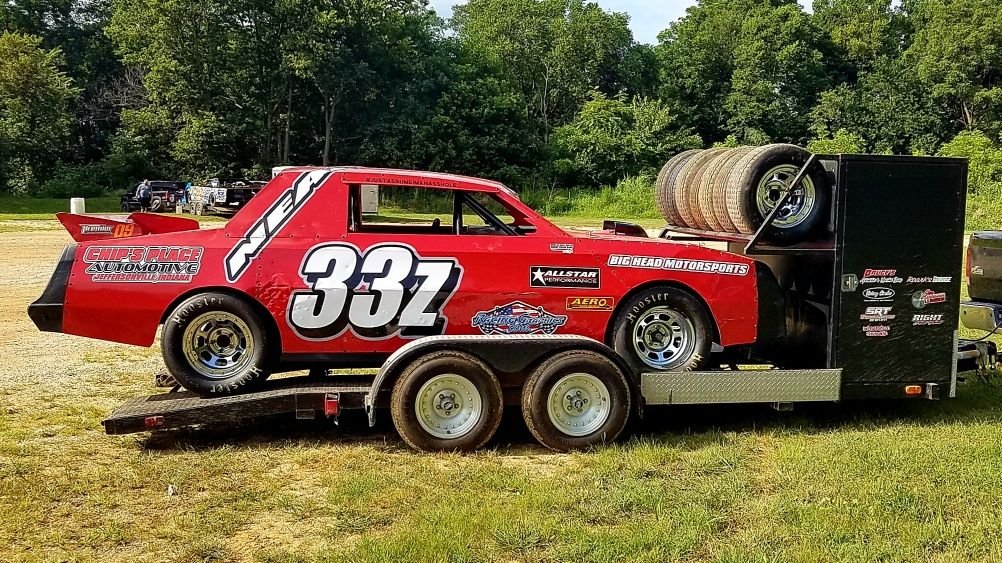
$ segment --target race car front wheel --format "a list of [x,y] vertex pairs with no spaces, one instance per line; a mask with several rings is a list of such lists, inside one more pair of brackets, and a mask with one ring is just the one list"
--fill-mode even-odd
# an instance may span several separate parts
[[612,339],[613,348],[637,371],[693,371],[703,368],[707,363],[712,344],[711,318],[702,303],[687,291],[673,287],[657,287],[635,294],[625,302],[614,320]]
[[170,314],[164,326],[162,337],[163,358],[168,369],[180,385],[189,390],[201,394],[227,394],[249,388],[268,377],[266,368],[269,346],[268,334],[254,310],[247,302],[234,296],[221,293],[203,293],[185,300]]

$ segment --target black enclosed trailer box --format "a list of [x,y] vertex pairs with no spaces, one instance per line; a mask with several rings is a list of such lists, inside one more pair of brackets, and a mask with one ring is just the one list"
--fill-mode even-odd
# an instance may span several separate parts
[[[774,275],[785,298],[798,304],[787,308],[788,336],[796,339],[757,353],[778,367],[810,368],[830,379],[830,369],[839,371],[839,399],[917,397],[936,399],[955,395],[958,345],[957,332],[960,305],[967,178],[967,160],[946,158],[863,155],[814,155],[828,170],[833,193],[829,225],[817,239],[784,248],[760,243],[765,226],[752,236],[730,235],[669,227],[661,234],[663,238],[726,242],[728,250],[756,258]],[[800,386],[812,384],[810,378],[796,382]]]

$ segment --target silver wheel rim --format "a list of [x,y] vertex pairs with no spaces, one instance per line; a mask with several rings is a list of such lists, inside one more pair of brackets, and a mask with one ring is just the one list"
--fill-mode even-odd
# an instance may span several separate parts
[[183,336],[183,353],[190,366],[202,376],[212,379],[221,379],[230,377],[241,372],[251,365],[256,345],[250,328],[241,318],[228,312],[214,311],[197,316],[185,329]]
[[[791,164],[785,164],[774,167],[765,174],[760,181],[756,193],[756,204],[760,214],[764,219],[774,209],[787,188],[799,172],[799,167]],[[816,190],[810,176],[805,176],[798,187],[781,207],[773,223],[777,227],[786,229],[795,227],[803,223],[811,215],[816,203]]]
[[419,424],[429,434],[440,439],[457,439],[471,432],[478,423],[483,413],[483,401],[477,388],[470,380],[460,375],[448,373],[435,376],[428,380],[418,391],[415,410]]
[[547,411],[550,421],[556,429],[564,434],[577,437],[592,434],[603,426],[610,416],[611,398],[607,387],[600,379],[593,375],[584,373],[573,373],[560,379],[550,391],[547,401]]
[[661,370],[674,368],[683,363],[693,354],[696,342],[695,329],[692,322],[683,314],[671,308],[662,306],[653,308],[643,313],[634,325],[632,337],[634,350],[639,358],[650,367]]

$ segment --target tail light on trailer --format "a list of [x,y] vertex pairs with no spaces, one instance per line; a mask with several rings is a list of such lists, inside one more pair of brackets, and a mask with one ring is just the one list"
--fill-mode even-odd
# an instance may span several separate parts
[[339,394],[335,393],[327,393],[324,399],[324,413],[326,417],[338,417],[340,409],[339,400]]

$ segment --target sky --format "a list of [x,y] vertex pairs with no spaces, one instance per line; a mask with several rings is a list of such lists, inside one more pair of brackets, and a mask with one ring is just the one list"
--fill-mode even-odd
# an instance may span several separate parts
[[[669,23],[684,15],[686,8],[696,2],[685,0],[597,0],[598,4],[608,11],[623,12],[630,14],[630,25],[637,42],[653,44],[657,43],[657,35],[666,28]],[[442,18],[447,18],[451,16],[453,5],[465,3],[465,0],[431,0],[430,4]],[[809,5],[807,1],[801,1],[802,5]]]

